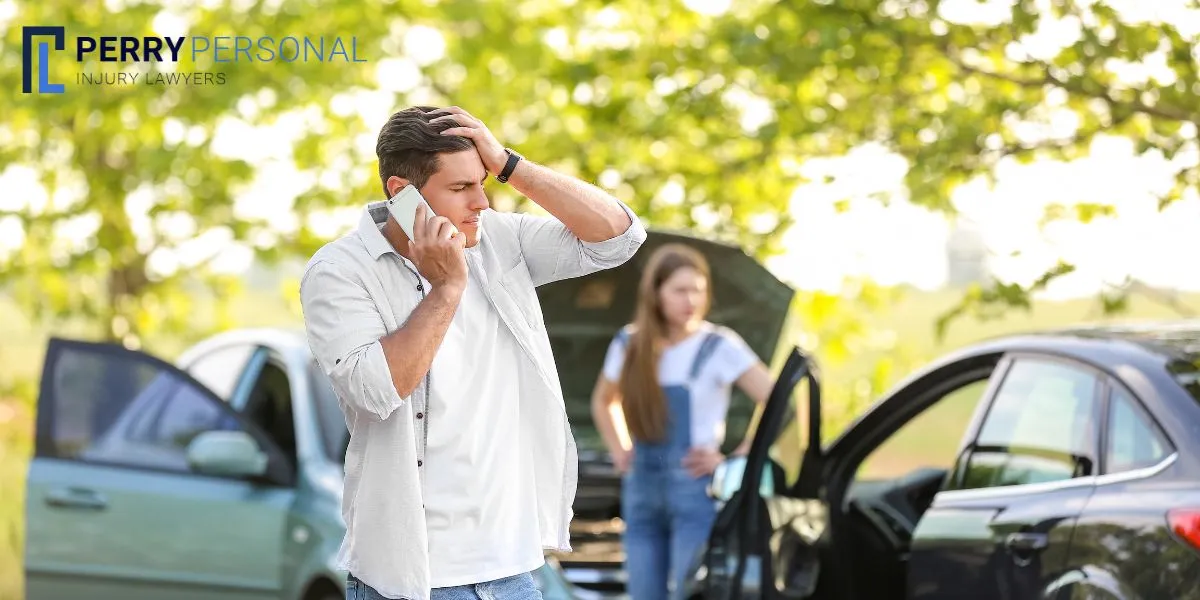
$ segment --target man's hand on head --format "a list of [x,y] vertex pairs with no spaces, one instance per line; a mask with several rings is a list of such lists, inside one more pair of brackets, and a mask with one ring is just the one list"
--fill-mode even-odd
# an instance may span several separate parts
[[429,122],[436,123],[450,121],[458,125],[442,131],[442,135],[456,135],[472,139],[486,170],[493,176],[500,174],[508,159],[508,155],[503,145],[496,138],[483,122],[457,106],[447,108],[437,109],[426,113],[430,115],[438,115]]
[[[634,227],[634,219],[618,199],[596,186],[532,161],[520,161],[507,181],[515,191],[522,194],[548,212],[550,216],[558,221],[580,242],[596,243],[613,239]],[[490,175],[497,176],[502,173],[510,158],[504,147],[481,121],[457,106],[426,111],[431,123],[448,126],[441,135],[461,136],[472,140],[483,166]]]

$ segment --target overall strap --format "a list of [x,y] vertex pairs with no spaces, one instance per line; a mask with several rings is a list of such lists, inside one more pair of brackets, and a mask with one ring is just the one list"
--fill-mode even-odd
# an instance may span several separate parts
[[[715,352],[722,339],[721,330],[724,328],[718,328],[707,333],[701,343],[694,358],[688,374],[688,380],[694,380],[698,375],[705,364]],[[615,336],[615,341],[621,346],[627,345],[630,335],[628,328],[622,328]]]
[[689,381],[696,379],[704,365],[716,350],[721,340],[721,336],[719,331],[714,330],[707,333],[702,341],[694,359],[688,377]]

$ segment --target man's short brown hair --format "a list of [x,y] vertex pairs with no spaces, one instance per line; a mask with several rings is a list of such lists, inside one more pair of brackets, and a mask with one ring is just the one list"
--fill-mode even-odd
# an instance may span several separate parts
[[430,116],[426,114],[438,107],[414,106],[397,112],[391,116],[381,129],[377,141],[376,152],[379,163],[378,169],[385,197],[389,197],[386,181],[392,176],[404,178],[418,188],[423,187],[428,180],[439,168],[438,154],[466,151],[473,148],[473,142],[467,138],[455,135],[441,135],[442,131],[459,125],[448,119],[435,124],[428,122],[441,114]]

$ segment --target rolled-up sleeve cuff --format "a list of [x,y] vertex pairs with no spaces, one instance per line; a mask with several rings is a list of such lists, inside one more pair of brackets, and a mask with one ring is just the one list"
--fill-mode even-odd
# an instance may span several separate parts
[[625,203],[619,201],[619,205],[629,217],[631,222],[628,228],[622,233],[610,239],[597,242],[581,241],[585,252],[598,262],[606,262],[613,261],[620,263],[633,256],[645,240],[647,236],[647,232],[640,219]]
[[408,400],[400,395],[396,389],[380,342],[376,341],[354,351],[332,368],[331,379],[341,398],[358,400],[352,403],[363,409],[380,420],[387,419],[394,411]]

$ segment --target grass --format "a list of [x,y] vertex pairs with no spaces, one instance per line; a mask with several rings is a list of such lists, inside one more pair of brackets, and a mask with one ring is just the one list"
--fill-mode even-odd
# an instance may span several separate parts
[[0,600],[16,600],[24,597],[22,591],[21,557],[23,546],[24,481],[31,440],[28,434],[32,429],[32,413],[25,402],[0,398]]
[[[819,355],[826,388],[828,424],[825,433],[832,435],[879,393],[874,384],[866,389],[851,389],[847,382],[875,381],[886,388],[929,360],[949,350],[977,340],[1013,332],[1059,327],[1098,320],[1095,301],[1038,302],[1030,312],[1010,311],[1002,319],[980,322],[966,317],[951,327],[945,340],[936,340],[933,333],[934,320],[960,297],[957,292],[920,293],[914,291],[892,305],[865,317],[867,330],[873,333],[872,343],[853,348],[845,359],[829,360]],[[0,351],[0,439],[0,600],[23,599],[21,568],[23,525],[24,479],[30,454],[34,413],[32,407],[48,332],[31,325],[7,299],[0,297],[0,319],[8,331]],[[962,395],[917,418],[864,463],[863,473],[876,476],[894,475],[918,466],[946,466],[976,399],[966,389]],[[243,326],[267,326],[299,323],[294,307],[284,302],[278,294],[251,291],[232,306],[231,319]],[[1172,310],[1144,299],[1134,298],[1122,320],[1177,318]],[[185,347],[184,340],[158,340],[149,350],[169,359]],[[1183,304],[1200,314],[1200,294],[1184,297]],[[785,343],[800,339],[799,332],[790,332]],[[59,329],[60,334],[79,335],[78,331]]]

